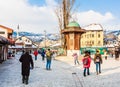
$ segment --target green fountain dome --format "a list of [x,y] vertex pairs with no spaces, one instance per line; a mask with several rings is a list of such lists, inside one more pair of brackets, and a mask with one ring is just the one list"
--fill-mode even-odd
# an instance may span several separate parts
[[73,21],[69,23],[68,26],[69,27],[80,27],[80,25],[75,21]]

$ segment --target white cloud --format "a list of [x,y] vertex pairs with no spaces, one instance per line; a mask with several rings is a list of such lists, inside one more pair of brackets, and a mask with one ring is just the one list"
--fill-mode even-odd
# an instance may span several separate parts
[[101,23],[99,24],[103,23],[107,23],[113,20],[114,20],[114,16],[109,12],[107,12],[104,14],[102,14],[98,12],[96,12],[92,10],[89,11],[77,13],[78,17],[78,22],[81,24],[85,25],[93,23]]
[[92,11],[94,10],[90,10],[88,11],[76,13],[77,14],[73,15],[73,19],[75,15],[76,17],[77,15],[77,20],[81,27],[84,26],[94,23],[97,23],[102,25],[104,30],[116,30],[120,29],[120,27],[118,23],[117,24],[118,19],[110,12],[106,12],[105,14],[102,14],[98,12]]
[[56,25],[56,16],[55,16],[53,11],[47,6],[39,7],[35,6],[31,6],[27,1],[28,0],[0,0],[0,12],[1,10],[0,17],[0,24],[5,26],[13,28],[15,30],[16,30],[18,23],[20,26],[20,30],[22,31],[26,31],[39,33],[43,33],[44,29],[45,30],[48,32],[58,32]]
[[[59,32],[59,29],[57,27],[57,19],[55,13],[54,15],[54,10],[52,10],[53,6],[57,5],[55,4],[57,3],[53,0],[46,0],[46,5],[39,7],[37,5],[31,6],[28,2],[28,0],[0,0],[0,24],[14,29],[15,30],[16,30],[18,23],[20,26],[20,30],[22,31],[26,31],[40,33],[44,33],[44,29],[45,30],[50,33],[52,32],[54,33]],[[87,25],[93,23],[107,23],[112,20],[114,20],[114,16],[109,12],[105,13],[104,15],[94,11],[90,10],[91,11],[77,13],[78,22],[83,25]]]

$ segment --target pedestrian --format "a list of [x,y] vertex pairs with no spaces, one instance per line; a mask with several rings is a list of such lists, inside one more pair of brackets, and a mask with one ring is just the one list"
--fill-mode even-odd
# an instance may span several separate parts
[[46,62],[47,60],[46,65],[46,70],[51,70],[51,63],[52,57],[52,53],[50,49],[49,48],[46,52]]
[[96,74],[99,75],[97,74],[101,73],[101,67],[102,61],[102,57],[98,50],[97,50],[95,55],[94,58],[94,62],[96,65]]
[[26,51],[25,54],[21,55],[21,56],[19,60],[22,64],[21,65],[21,69],[22,79],[22,83],[28,84],[28,81],[30,73],[30,66],[32,70],[34,68],[34,64],[32,58],[32,56],[28,53],[30,52]]
[[107,60],[107,51],[105,49],[104,54],[105,60]]
[[38,51],[36,49],[34,52],[35,60],[37,60]]
[[55,61],[56,53],[54,50],[52,53],[52,59],[54,59]]
[[87,75],[90,75],[90,70],[89,70],[91,62],[91,59],[89,54],[86,50],[85,55],[82,60],[83,64],[84,71],[83,74],[85,77],[87,72]]
[[113,50],[111,53],[111,57],[113,58],[114,54]]
[[42,57],[42,61],[44,61],[45,55],[45,50],[43,48],[41,54]]
[[73,53],[73,55],[72,55],[74,59],[74,62],[75,66],[77,62],[79,66],[79,63],[80,65],[78,58],[78,54],[77,53]]
[[23,51],[22,49],[22,56],[25,52],[24,49]]
[[119,60],[119,52],[120,54],[118,47],[115,47],[115,59],[118,60]]
[[85,51],[85,54],[89,56],[91,60],[93,60],[91,56],[91,52],[89,51]]

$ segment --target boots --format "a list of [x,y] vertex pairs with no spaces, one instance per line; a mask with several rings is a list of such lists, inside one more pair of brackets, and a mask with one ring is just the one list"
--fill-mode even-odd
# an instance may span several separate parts
[[28,84],[28,81],[29,77],[27,76],[23,76],[22,79],[22,83]]
[[22,83],[25,83],[25,76],[22,76]]
[[86,72],[85,73],[84,71],[83,76],[86,77]]
[[26,84],[28,84],[28,76],[26,76]]
[[96,74],[98,75],[99,74],[97,70]]
[[91,73],[87,72],[88,75],[91,75],[89,74]]

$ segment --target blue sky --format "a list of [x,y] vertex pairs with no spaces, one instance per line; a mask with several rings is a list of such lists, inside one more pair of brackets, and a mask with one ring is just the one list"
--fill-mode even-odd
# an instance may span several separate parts
[[32,5],[36,5],[41,6],[45,5],[46,1],[45,3],[45,0],[29,0],[29,3]]
[[[18,23],[20,26],[20,31],[26,31],[38,33],[44,33],[44,30],[51,33],[55,33],[60,31],[58,27],[58,23],[57,18],[54,12],[54,8],[56,4],[56,1],[54,0],[0,0],[0,12],[1,10],[0,19],[0,24],[8,27],[13,28],[13,30],[17,31],[17,27]],[[78,7],[78,12],[75,12],[74,16],[73,14],[73,19],[77,19],[75,20],[79,23],[81,27],[94,23],[98,23],[102,25],[105,31],[106,29],[111,30],[120,29],[120,14],[119,16],[120,10],[119,6],[120,0],[77,0],[76,4]]]
[[81,7],[80,10],[83,11],[92,9],[92,10],[102,13],[109,12],[107,11],[111,12],[117,16],[119,16],[120,6],[119,8],[120,3],[119,5],[120,1],[120,0],[79,0],[80,6]]
[[[120,10],[119,4],[120,6],[120,0],[77,0],[76,4],[78,5],[79,3],[79,7],[80,11],[91,10],[91,9],[97,11],[101,12],[102,13],[109,11],[114,13],[118,15]],[[46,0],[29,0],[29,2],[31,5],[35,5],[42,6],[46,4]]]
[[[120,18],[119,11],[120,13],[120,6],[119,8],[120,2],[120,0],[76,0],[76,5],[79,5],[79,11],[84,11],[93,10],[97,12],[99,12],[103,14],[106,12],[109,12],[114,13],[112,14],[118,18]],[[46,0],[29,0],[29,3],[32,5],[36,5],[41,6],[46,5]]]

